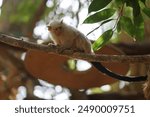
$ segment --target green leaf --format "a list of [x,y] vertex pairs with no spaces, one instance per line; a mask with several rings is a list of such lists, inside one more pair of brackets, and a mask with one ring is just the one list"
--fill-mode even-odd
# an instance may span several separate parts
[[109,30],[108,30],[101,35],[92,45],[93,50],[95,51],[99,49],[105,44],[109,41],[113,34],[113,30],[111,29]]
[[71,70],[75,70],[76,68],[76,61],[72,59],[70,59],[67,61],[69,69]]
[[116,6],[114,7],[119,8],[123,5],[124,1],[122,0],[115,0],[113,6]]
[[149,18],[150,16],[150,8],[145,8],[142,10]]
[[139,0],[145,4],[146,0]]
[[99,26],[95,28],[86,35],[87,36],[102,26],[102,25],[107,23],[115,19],[109,19],[104,21],[99,25]]
[[113,9],[105,9],[103,10],[98,12],[92,15],[91,15],[85,19],[83,23],[96,23],[107,19],[111,17],[115,12],[115,10]]
[[144,21],[141,14],[140,16],[139,14],[139,16],[135,18],[134,25],[135,29],[134,27],[135,31],[135,39],[139,40],[143,40],[144,38]]
[[140,6],[138,0],[124,0],[127,6],[129,6],[133,8],[133,16],[135,17],[139,15],[140,13]]
[[108,19],[104,21],[101,23],[101,27],[104,23],[105,24],[115,19]]
[[117,24],[117,32],[120,33],[121,29],[121,24],[119,19],[119,22]]
[[124,0],[124,1],[126,4],[126,6],[131,6],[131,0]]
[[119,19],[121,20],[119,21],[121,29],[122,29],[127,32],[127,33],[133,37],[134,35],[134,30],[135,32],[134,28],[134,24],[133,24],[131,19],[128,17],[123,16]]
[[135,17],[139,16],[140,12],[140,8],[138,0],[130,0],[132,1],[131,5],[132,3],[133,13],[134,18]]
[[89,13],[93,11],[97,11],[107,6],[112,0],[93,0],[89,7],[88,11]]

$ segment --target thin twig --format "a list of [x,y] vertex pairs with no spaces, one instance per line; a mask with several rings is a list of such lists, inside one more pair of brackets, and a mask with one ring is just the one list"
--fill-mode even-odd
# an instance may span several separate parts
[[28,50],[32,50],[43,51],[49,53],[53,53],[69,57],[73,58],[87,60],[87,61],[106,62],[123,62],[134,63],[139,62],[146,63],[150,63],[150,55],[136,55],[132,56],[122,55],[106,55],[100,54],[102,55],[96,54],[94,55],[77,52],[72,51],[74,50],[65,50],[62,52],[61,53],[62,49],[62,48],[58,46],[52,45],[53,44],[49,45],[40,45],[32,42],[28,42],[23,40],[19,38],[18,38],[3,34],[0,34],[0,42],[2,42],[9,45],[16,47],[21,48]]
[[114,19],[109,19],[105,20],[98,26],[92,30],[88,33],[85,35],[87,36],[91,34],[93,32],[99,28],[104,24],[112,20],[116,20]]
[[119,11],[118,18],[117,16],[116,22],[113,28],[114,32],[115,31],[117,26],[120,19],[123,14],[124,7],[125,3],[124,2],[120,10]]

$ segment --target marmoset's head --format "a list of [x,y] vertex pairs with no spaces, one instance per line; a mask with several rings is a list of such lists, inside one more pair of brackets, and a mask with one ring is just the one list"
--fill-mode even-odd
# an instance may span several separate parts
[[51,24],[47,26],[49,31],[54,34],[58,36],[61,35],[61,34],[63,30],[63,26],[62,28],[63,24],[63,21],[54,21],[50,23]]

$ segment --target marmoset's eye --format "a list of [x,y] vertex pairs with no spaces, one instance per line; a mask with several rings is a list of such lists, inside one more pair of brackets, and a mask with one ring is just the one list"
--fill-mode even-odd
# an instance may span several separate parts
[[48,30],[51,30],[53,28],[50,26],[48,26]]
[[59,26],[58,29],[61,29],[63,27]]
[[56,30],[61,30],[62,27],[61,26],[56,28],[54,29]]

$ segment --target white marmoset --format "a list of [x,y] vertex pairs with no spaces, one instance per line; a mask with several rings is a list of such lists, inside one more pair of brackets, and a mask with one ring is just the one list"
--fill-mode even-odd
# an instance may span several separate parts
[[93,51],[91,47],[91,43],[90,40],[88,40],[86,36],[82,33],[73,27],[66,24],[62,21],[54,21],[49,24],[51,25],[48,25],[48,29],[50,32],[52,36],[52,39],[55,45],[57,45],[61,46],[65,49],[72,49],[85,52],[86,53],[94,54],[93,53]]
[[[86,52],[84,53],[94,54],[93,49],[92,51],[91,43],[84,34],[79,31],[73,27],[70,26],[66,24],[62,21],[54,21],[49,24],[51,25],[48,25],[48,29],[50,32],[52,36],[52,41],[53,41],[55,45],[59,45],[60,46],[64,49],[74,49],[76,50]],[[91,62],[91,64],[101,72],[104,74],[105,74],[116,79],[125,81],[134,82],[143,81],[147,80],[147,75],[145,76],[126,76],[118,74],[115,73],[104,67],[101,63],[95,62]]]

